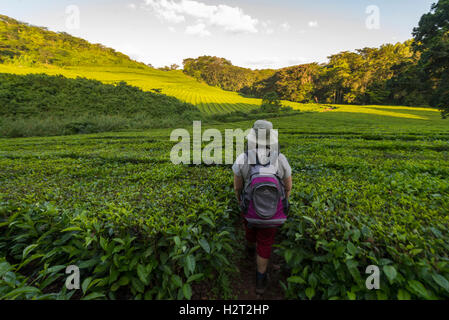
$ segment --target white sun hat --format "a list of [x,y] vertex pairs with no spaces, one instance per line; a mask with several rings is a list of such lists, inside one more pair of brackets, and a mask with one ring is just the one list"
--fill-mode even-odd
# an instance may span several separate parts
[[247,136],[248,142],[255,147],[256,145],[261,146],[272,146],[278,144],[278,134],[277,130],[273,130],[273,125],[271,122],[264,120],[259,120],[254,123],[253,127],[250,132]]

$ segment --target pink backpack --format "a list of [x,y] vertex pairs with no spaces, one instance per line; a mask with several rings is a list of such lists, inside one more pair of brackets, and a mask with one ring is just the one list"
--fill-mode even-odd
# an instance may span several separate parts
[[[265,228],[279,227],[286,222],[289,206],[288,201],[285,194],[285,190],[283,182],[277,174],[277,169],[268,162],[266,165],[262,165],[256,155],[256,164],[250,164],[250,176],[249,180],[246,184],[242,194],[242,209],[250,227]],[[246,153],[247,157],[248,160],[248,153]]]

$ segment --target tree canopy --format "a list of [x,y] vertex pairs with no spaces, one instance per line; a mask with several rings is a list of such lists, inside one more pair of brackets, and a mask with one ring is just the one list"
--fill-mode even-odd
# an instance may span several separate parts
[[33,26],[16,20],[0,14],[0,63],[18,63],[22,65],[47,64],[62,66],[75,66],[118,65],[128,67],[145,68],[144,64],[131,60],[128,56],[99,44],[92,44],[85,40],[75,37],[63,32],[58,33],[46,30],[45,28]]
[[422,83],[424,83],[426,88],[431,88],[430,93],[430,104],[441,109],[444,117],[449,116],[449,0],[439,0],[438,3],[432,5],[430,12],[422,16],[418,26],[414,29],[413,33],[415,40],[415,50],[422,53],[418,65],[418,74]]
[[235,66],[228,60],[223,58],[208,56],[202,56],[195,59],[190,58],[183,61],[184,69],[184,73],[191,76],[212,86],[216,86],[229,91],[240,91],[245,88],[249,87],[257,81],[273,74],[275,70],[252,70]]
[[226,90],[235,91],[262,98],[268,93],[275,92],[281,99],[297,102],[348,103],[366,104],[371,103],[394,103],[394,97],[388,82],[394,77],[399,66],[416,64],[419,56],[412,47],[413,39],[404,43],[390,44],[383,45],[379,48],[366,48],[360,49],[355,52],[342,52],[329,57],[329,63],[325,64],[311,63],[284,68],[277,70],[253,70],[233,66],[231,62],[223,58],[205,56],[194,59],[184,59],[184,72],[212,86],[218,86]]

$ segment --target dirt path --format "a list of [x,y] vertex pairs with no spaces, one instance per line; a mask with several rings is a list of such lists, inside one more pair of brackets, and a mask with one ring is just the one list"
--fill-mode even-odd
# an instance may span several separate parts
[[242,244],[240,252],[236,252],[236,261],[239,271],[232,280],[233,295],[239,300],[280,300],[284,299],[284,291],[280,285],[279,280],[283,279],[280,267],[283,259],[273,253],[268,267],[269,273],[269,281],[267,289],[264,295],[260,296],[255,293],[256,257],[248,257],[245,251],[245,240],[242,222],[241,221],[236,224],[236,230],[238,233],[238,237]]
[[[245,248],[246,241],[244,231],[243,222],[240,218],[235,224],[235,230],[239,244],[236,249],[232,258],[234,264],[237,266],[238,272],[232,273],[229,279],[231,292],[229,299],[244,300],[281,300],[285,299],[284,291],[280,285],[279,280],[285,281],[287,276],[283,275],[280,267],[283,262],[282,258],[273,253],[268,267],[269,273],[269,280],[268,287],[264,295],[260,296],[255,293],[256,261],[256,256],[248,257]],[[213,290],[210,283],[193,284],[193,293],[192,300],[199,300],[222,299],[222,297]],[[274,243],[279,243],[277,239]]]

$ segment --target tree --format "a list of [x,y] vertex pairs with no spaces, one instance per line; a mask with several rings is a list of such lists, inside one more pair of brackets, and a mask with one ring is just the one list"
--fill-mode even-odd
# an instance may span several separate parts
[[430,99],[431,105],[440,109],[444,119],[449,115],[449,0],[439,0],[438,3],[432,5],[430,12],[422,16],[418,26],[414,29],[413,33],[415,40],[415,50],[422,52],[419,66],[423,71],[421,80],[433,89]]
[[398,68],[399,65],[406,66],[415,65],[419,57],[419,53],[414,52],[411,40],[402,43],[382,45],[380,48],[365,48],[356,50],[356,52],[343,52],[329,57],[330,60],[328,64],[324,66],[316,81],[316,87],[314,93],[321,101],[328,103],[336,103],[379,104],[392,103],[393,95],[391,91],[392,87],[388,87],[389,80],[396,75],[398,70],[405,70],[405,68]]
[[315,82],[321,67],[315,63],[307,64],[284,68],[277,71],[271,76],[256,83],[252,86],[252,92],[257,96],[263,97],[266,94],[272,92],[276,92],[281,99],[286,100],[305,103],[313,101],[313,92],[315,88]]
[[170,67],[170,70],[177,70],[181,67],[180,66],[176,64],[172,64]]
[[263,98],[261,106],[261,111],[264,112],[272,113],[276,113],[280,111],[282,106],[280,99],[276,92],[271,92],[266,94]]
[[195,59],[186,59],[183,61],[184,67],[183,69],[184,73],[195,78],[200,81],[203,81],[209,85],[219,87],[225,90],[248,93],[250,87],[256,82],[264,78],[267,74],[272,75],[275,71],[259,70],[255,70],[234,66],[229,60],[222,58],[210,56],[202,56]]

